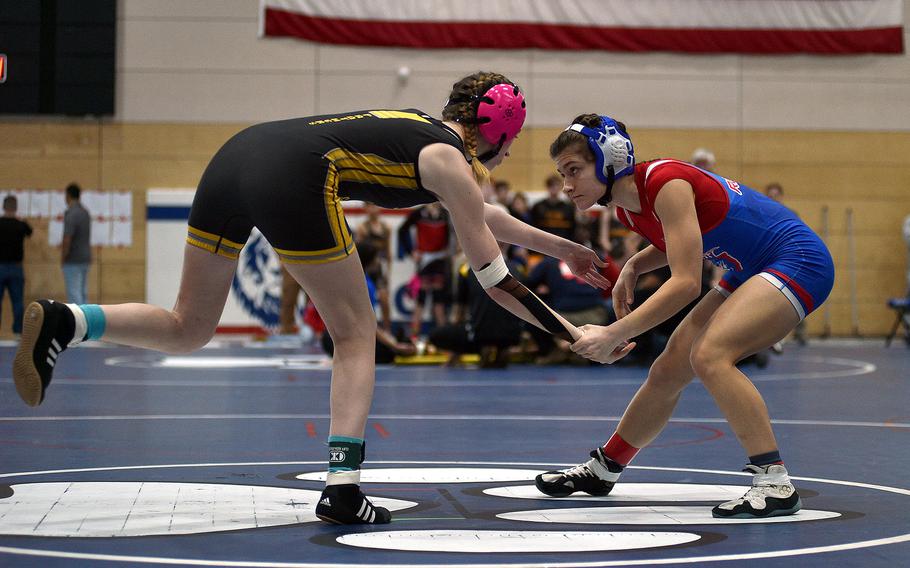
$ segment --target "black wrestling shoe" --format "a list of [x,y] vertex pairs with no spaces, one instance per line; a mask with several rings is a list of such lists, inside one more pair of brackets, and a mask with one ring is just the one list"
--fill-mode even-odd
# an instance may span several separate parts
[[786,468],[782,465],[774,464],[766,466],[757,466],[749,464],[744,470],[754,474],[752,487],[745,493],[743,497],[720,504],[712,509],[712,517],[723,518],[759,518],[792,515],[801,509],[801,501],[797,492],[790,480]]
[[609,494],[624,468],[619,464],[604,455],[602,448],[597,448],[590,453],[591,459],[580,465],[564,470],[546,472],[537,476],[535,482],[539,491],[551,497],[566,497],[577,491],[581,491],[593,496],[604,496]]
[[44,400],[45,392],[51,381],[54,367],[60,354],[65,351],[73,337],[75,329],[75,321],[72,311],[64,304],[49,300],[39,300],[29,304],[24,314],[22,336],[13,363],[13,376],[17,392],[29,406],[37,406]]
[[356,524],[386,524],[391,522],[391,514],[387,508],[374,506],[361,491],[359,485],[352,484],[326,486],[315,511],[316,516],[322,520],[330,523],[343,525]]

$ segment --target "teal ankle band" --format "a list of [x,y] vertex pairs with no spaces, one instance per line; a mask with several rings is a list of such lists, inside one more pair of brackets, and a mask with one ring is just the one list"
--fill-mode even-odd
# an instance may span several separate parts
[[341,436],[331,436],[328,441],[329,451],[329,472],[353,471],[359,470],[363,455],[364,443],[364,439]]
[[96,340],[101,339],[105,331],[106,325],[106,319],[103,310],[99,305],[91,304],[84,304],[79,306],[85,315],[87,326],[86,340]]
[[365,439],[352,437],[342,436],[330,436],[328,439],[328,443],[331,444],[334,442],[342,442],[354,444],[363,444]]

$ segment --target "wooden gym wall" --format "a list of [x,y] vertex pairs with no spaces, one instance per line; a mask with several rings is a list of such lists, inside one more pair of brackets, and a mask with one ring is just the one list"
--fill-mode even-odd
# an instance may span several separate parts
[[[901,236],[901,222],[910,209],[910,132],[867,132],[670,129],[638,129],[629,125],[639,159],[662,157],[688,159],[694,147],[709,147],[717,157],[717,172],[759,190],[772,180],[783,184],[786,204],[798,212],[816,231],[821,231],[823,207],[828,207],[829,245],[836,262],[837,280],[829,302],[832,335],[880,335],[887,331],[894,316],[885,306],[885,299],[905,293],[908,250]],[[131,123],[62,120],[58,121],[0,121],[0,189],[62,189],[73,180],[85,189],[128,190],[133,192],[133,246],[97,249],[89,279],[89,297],[92,302],[113,303],[144,300],[146,255],[145,220],[145,191],[152,187],[193,187],[218,146],[245,124]],[[512,155],[494,175],[510,181],[516,191],[542,190],[544,178],[554,171],[546,151],[559,128],[527,128],[512,149]],[[30,220],[36,232],[26,246],[26,301],[43,296],[64,297],[58,250],[47,245],[47,220]],[[854,325],[848,252],[847,209],[853,210],[856,263],[856,309],[858,324]],[[810,334],[823,332],[823,316],[818,312],[809,317]],[[0,331],[8,332],[10,324],[8,299],[4,299]]]

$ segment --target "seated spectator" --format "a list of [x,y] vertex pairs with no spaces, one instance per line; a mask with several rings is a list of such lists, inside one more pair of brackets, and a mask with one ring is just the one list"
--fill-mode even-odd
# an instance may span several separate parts
[[[508,365],[508,348],[520,343],[522,322],[491,299],[481,286],[473,272],[467,264],[462,264],[459,270],[455,309],[456,314],[454,323],[437,327],[429,336],[430,343],[438,349],[451,352],[450,364],[456,364],[462,354],[469,353],[481,353],[481,368],[502,368]],[[518,265],[507,258],[506,264],[512,274],[517,277],[522,273]]]
[[390,305],[388,279],[391,269],[391,229],[380,217],[381,208],[371,203],[365,203],[364,207],[367,217],[356,229],[355,238],[358,248],[364,243],[368,243],[377,250],[374,261],[364,267],[365,272],[373,281],[375,285],[380,308],[381,317],[379,321],[380,326],[387,330],[391,330],[391,309]]
[[[546,257],[534,266],[526,283],[527,288],[535,291],[545,299],[546,303],[572,324],[578,326],[586,324],[604,325],[607,320],[607,311],[604,299],[600,290],[589,285],[582,279],[575,277],[563,261],[550,257]],[[551,335],[536,327],[529,327],[531,335],[538,346],[539,364],[553,364],[566,362],[576,359],[569,349],[569,344],[561,339],[558,344]]]
[[[377,326],[376,333],[376,346],[375,357],[376,363],[385,364],[394,362],[395,357],[399,355],[408,356],[417,354],[417,349],[414,344],[402,338],[397,337],[382,327]],[[317,335],[321,335],[321,344],[325,352],[331,356],[334,354],[334,344],[329,334],[325,332],[325,327],[315,306],[310,301],[305,311],[304,320],[314,331]],[[365,267],[371,265],[379,252],[369,243],[359,243],[357,248],[361,263]],[[370,276],[366,275],[366,281],[371,303],[375,308],[377,301],[376,288]]]
[[513,196],[509,206],[509,213],[514,217],[526,223],[530,223],[530,209],[527,196],[524,192],[517,192]]
[[493,183],[494,197],[494,204],[498,205],[508,212],[511,205],[512,197],[511,186],[509,182],[505,180],[497,180]]

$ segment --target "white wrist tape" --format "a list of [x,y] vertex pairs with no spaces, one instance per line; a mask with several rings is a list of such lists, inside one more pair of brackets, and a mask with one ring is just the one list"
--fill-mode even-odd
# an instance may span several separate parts
[[506,265],[503,257],[499,255],[485,267],[479,270],[475,270],[474,272],[479,282],[484,289],[488,289],[493,287],[500,283],[505,277],[509,275],[509,271]]

